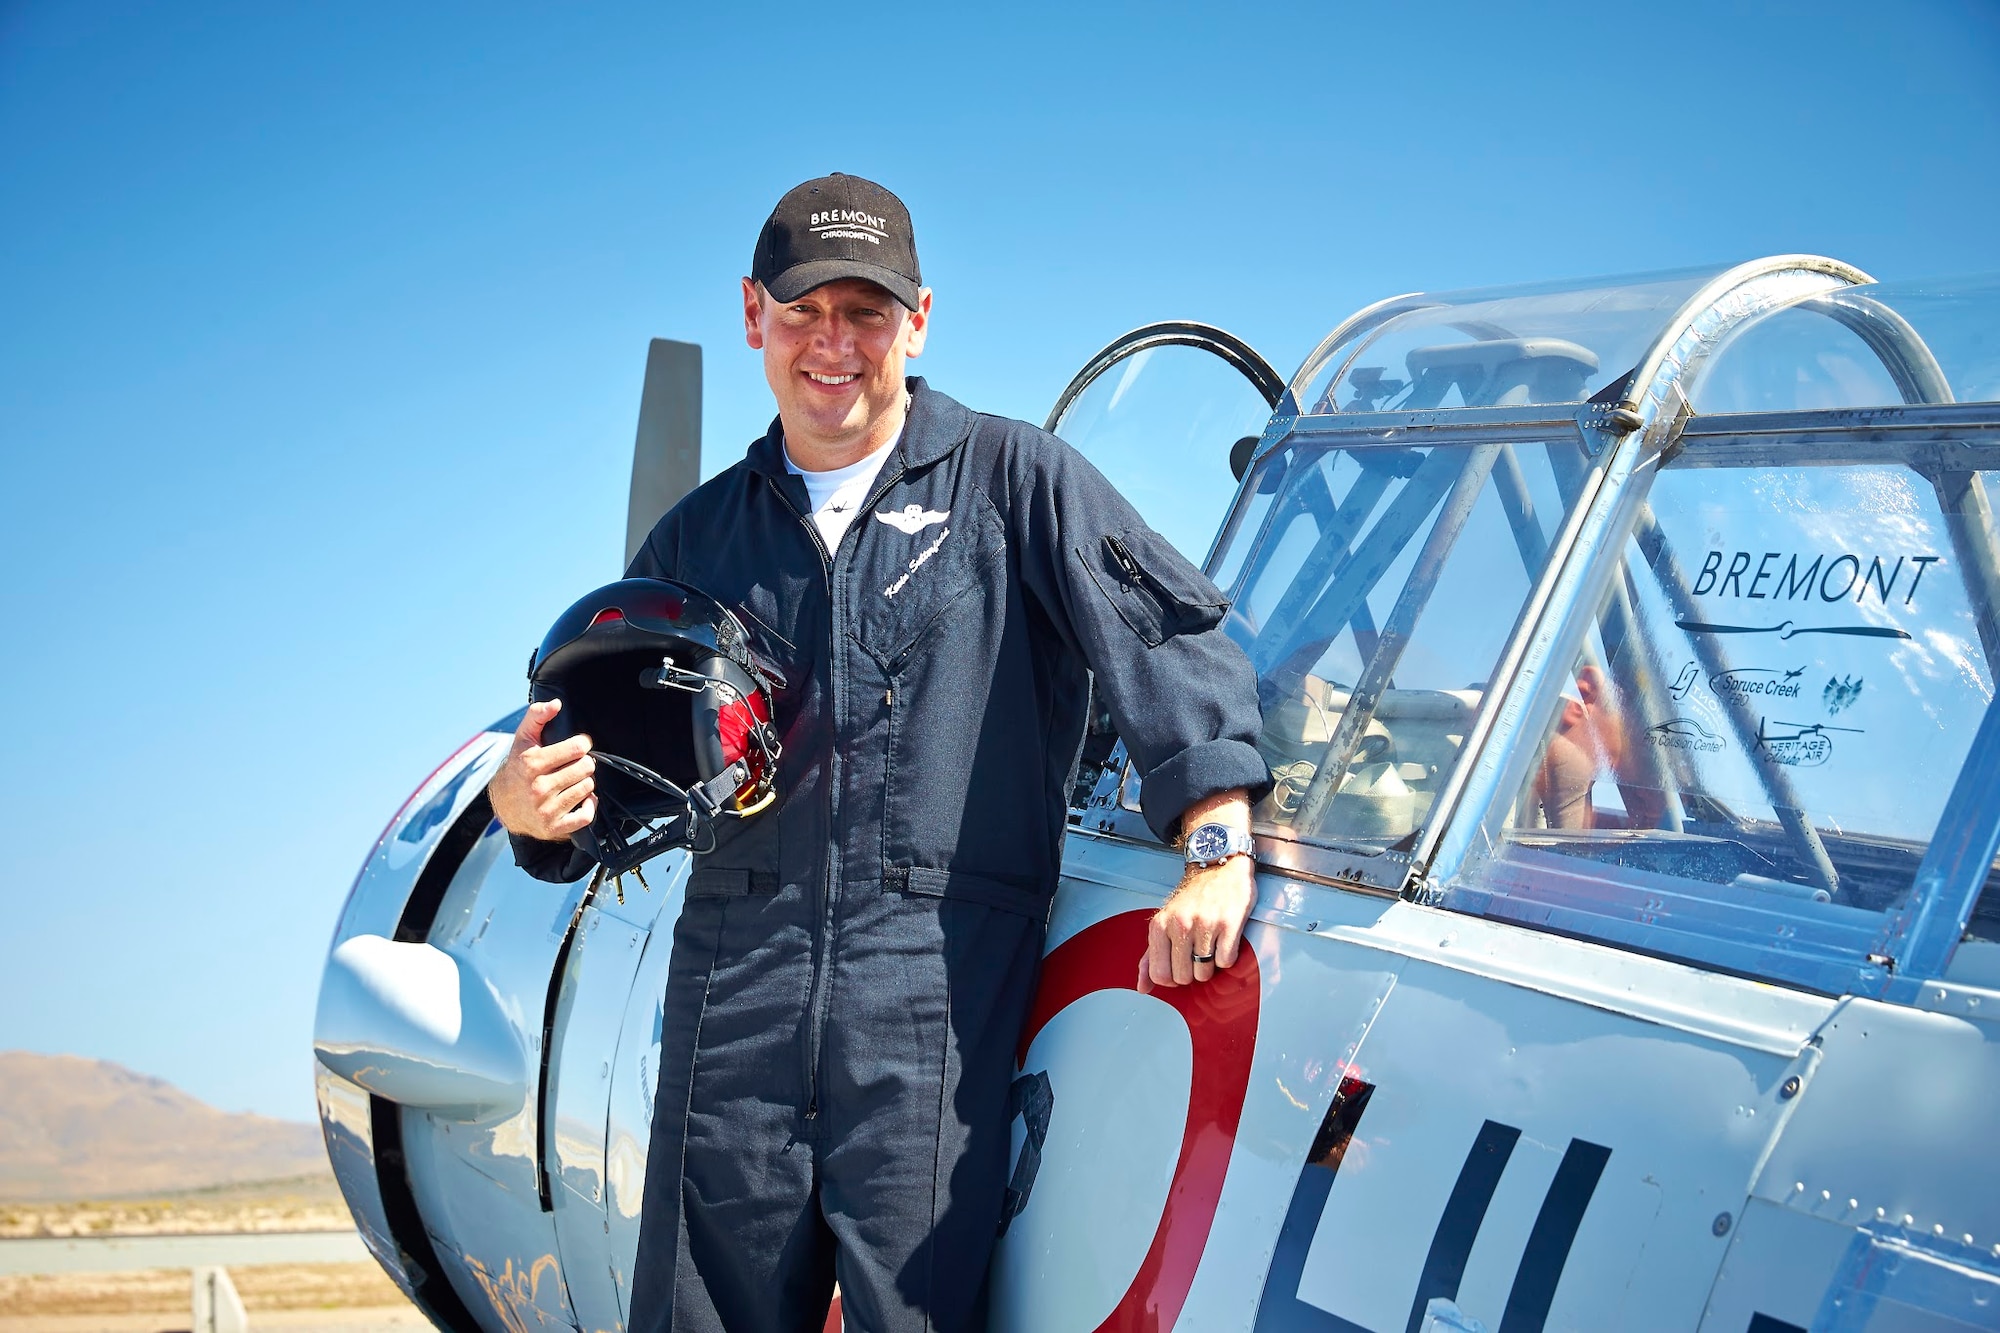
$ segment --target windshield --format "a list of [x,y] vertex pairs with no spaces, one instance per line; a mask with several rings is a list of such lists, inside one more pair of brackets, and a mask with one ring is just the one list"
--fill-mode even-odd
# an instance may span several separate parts
[[1271,407],[1243,372],[1202,347],[1172,344],[1143,348],[1104,370],[1064,411],[1055,432],[1082,452],[1160,533],[1196,566],[1202,564],[1237,486],[1230,459],[1237,442],[1259,436]]
[[1215,572],[1233,602],[1227,629],[1246,650],[1257,672],[1264,717],[1262,747],[1277,783],[1255,814],[1264,833],[1367,851],[1407,850],[1453,770],[1487,696],[1489,678],[1590,465],[1576,436],[1554,440],[1460,446],[1334,445],[1295,435],[1257,462],[1221,543]]
[[1999,588],[1990,500],[1995,474],[1937,468],[1914,455],[1911,463],[1845,462],[1837,445],[1723,438],[1694,443],[1631,499],[1623,542],[1604,551],[1594,608],[1564,666],[1530,707],[1503,802],[1486,815],[1490,850],[1453,889],[1453,904],[1838,991],[1853,984],[1851,971],[1882,953],[1990,700],[2000,655]]

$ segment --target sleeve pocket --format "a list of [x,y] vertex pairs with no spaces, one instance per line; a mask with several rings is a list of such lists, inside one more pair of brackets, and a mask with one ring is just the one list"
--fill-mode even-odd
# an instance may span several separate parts
[[1111,602],[1127,625],[1151,648],[1178,634],[1204,632],[1220,622],[1228,604],[1211,582],[1149,528],[1130,528],[1105,535],[1095,548],[1078,547],[1077,554],[1104,596]]

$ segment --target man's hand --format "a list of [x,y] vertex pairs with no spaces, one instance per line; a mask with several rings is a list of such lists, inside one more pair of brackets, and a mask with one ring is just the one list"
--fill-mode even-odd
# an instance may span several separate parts
[[541,744],[542,731],[562,707],[559,700],[531,704],[513,739],[508,757],[487,790],[497,819],[511,833],[551,842],[567,840],[571,834],[589,825],[596,811],[590,737],[581,734],[547,747]]
[[[1236,961],[1245,924],[1255,901],[1254,865],[1250,857],[1238,855],[1210,867],[1189,866],[1175,891],[1149,924],[1147,953],[1140,959],[1137,988],[1143,994],[1157,988],[1205,982]],[[1249,805],[1244,792],[1236,789],[1196,803],[1181,817],[1183,830],[1208,822],[1220,822],[1243,832],[1249,829]],[[1213,961],[1195,962],[1195,956],[1213,956]]]

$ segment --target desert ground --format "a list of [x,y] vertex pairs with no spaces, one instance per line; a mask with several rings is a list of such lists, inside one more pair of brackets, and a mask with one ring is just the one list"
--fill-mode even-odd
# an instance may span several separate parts
[[[351,1218],[330,1176],[311,1177],[118,1199],[0,1204],[0,1241],[38,1237],[211,1234],[331,1230],[352,1227]],[[162,1333],[189,1328],[191,1306],[190,1273],[180,1268],[121,1272],[0,1276],[0,1333]],[[374,1262],[335,1264],[243,1266],[228,1270],[255,1330],[310,1329],[320,1333],[357,1333],[361,1330],[428,1328],[428,1323]]]
[[354,1224],[331,1174],[318,1173],[291,1179],[97,1200],[0,1203],[0,1240],[39,1237],[79,1237],[343,1230]]

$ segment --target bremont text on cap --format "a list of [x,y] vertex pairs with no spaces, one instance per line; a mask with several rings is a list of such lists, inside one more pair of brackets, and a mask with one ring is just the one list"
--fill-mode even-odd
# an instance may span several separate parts
[[837,173],[797,185],[782,198],[760,231],[750,276],[780,301],[791,301],[824,284],[848,277],[878,283],[909,309],[917,309],[922,282],[908,210],[892,192],[865,178]]

